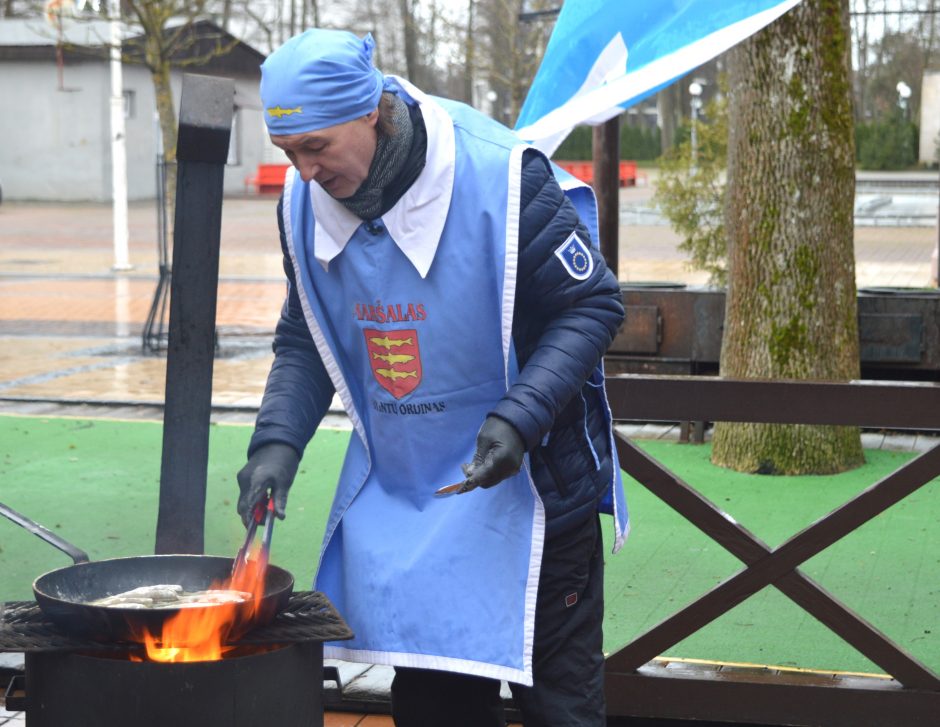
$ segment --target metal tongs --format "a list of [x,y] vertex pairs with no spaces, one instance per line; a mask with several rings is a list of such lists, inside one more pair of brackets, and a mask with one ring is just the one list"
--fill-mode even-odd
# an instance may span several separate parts
[[259,569],[258,574],[263,574],[267,567],[270,556],[270,548],[273,532],[274,516],[274,503],[272,498],[268,497],[255,504],[247,531],[245,541],[238,551],[232,567],[232,578],[233,582],[242,575],[250,559],[251,550],[259,524],[264,523],[261,545],[258,557]]

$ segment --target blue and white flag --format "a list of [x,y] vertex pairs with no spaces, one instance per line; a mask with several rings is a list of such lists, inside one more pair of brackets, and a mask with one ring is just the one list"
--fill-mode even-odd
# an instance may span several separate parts
[[515,128],[518,135],[550,156],[577,123],[600,124],[752,35],[798,4],[802,0],[572,0],[564,3],[541,64],[523,106]]

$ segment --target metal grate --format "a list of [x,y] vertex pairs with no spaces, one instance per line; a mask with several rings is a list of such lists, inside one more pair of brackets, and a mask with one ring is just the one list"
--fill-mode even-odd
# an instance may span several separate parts
[[[270,624],[254,629],[230,645],[269,644],[286,644],[304,641],[329,641],[350,639],[353,634],[327,598],[320,591],[294,592],[286,606]],[[46,618],[34,601],[0,603],[0,652],[73,651],[77,650],[120,651],[137,648],[140,644],[118,641],[101,641],[68,635]]]

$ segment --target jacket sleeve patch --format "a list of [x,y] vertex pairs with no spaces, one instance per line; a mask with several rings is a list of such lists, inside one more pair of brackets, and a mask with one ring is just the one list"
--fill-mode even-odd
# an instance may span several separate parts
[[586,280],[593,273],[593,258],[587,245],[580,239],[576,233],[572,232],[565,242],[554,251],[555,256],[559,259],[569,274],[577,280]]

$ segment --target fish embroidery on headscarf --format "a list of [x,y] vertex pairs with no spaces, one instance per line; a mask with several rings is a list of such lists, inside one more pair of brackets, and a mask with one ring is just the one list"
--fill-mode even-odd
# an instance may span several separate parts
[[272,108],[268,108],[267,112],[270,116],[279,118],[293,114],[297,114],[302,113],[302,107],[290,108],[286,109],[278,106]]

